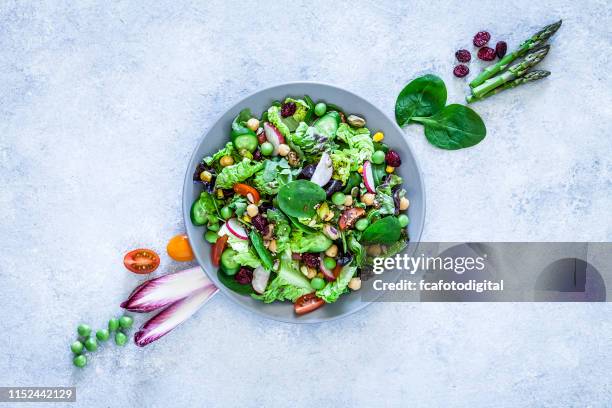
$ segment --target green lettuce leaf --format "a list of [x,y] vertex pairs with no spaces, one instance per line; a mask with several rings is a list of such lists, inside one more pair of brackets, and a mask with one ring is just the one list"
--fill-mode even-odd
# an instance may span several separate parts
[[324,288],[317,291],[316,294],[319,298],[321,298],[327,303],[332,303],[336,301],[343,294],[349,291],[348,288],[348,284],[354,275],[358,267],[351,265],[353,264],[348,264],[342,268],[338,277],[334,282],[328,282]]
[[291,228],[289,221],[285,215],[280,211],[276,209],[269,209],[267,212],[267,217],[269,222],[275,224],[274,231],[274,235],[276,238],[277,248],[277,252],[280,253],[286,252],[284,251],[289,248]]
[[304,155],[317,155],[324,151],[334,151],[335,145],[333,142],[333,138],[330,138],[317,134],[314,127],[310,127],[304,122],[300,122],[295,132],[290,134],[287,139],[289,143],[296,151],[300,152]]
[[306,233],[297,229],[292,231],[291,235],[290,246],[292,251],[297,253],[314,252],[321,252],[326,250],[334,243],[329,238],[322,233],[319,232],[315,233]]
[[236,262],[242,266],[247,266],[252,268],[256,268],[262,264],[258,257],[253,250],[249,249],[249,250],[237,253],[233,258]]
[[240,157],[237,151],[236,151],[232,142],[228,142],[225,147],[218,151],[212,156],[205,157],[202,161],[209,166],[219,161],[221,157],[226,156],[230,156],[235,159]]
[[246,158],[240,162],[230,166],[224,167],[217,177],[216,180],[215,188],[231,188],[236,184],[247,179],[263,168],[264,162],[252,161]]
[[265,291],[262,295],[252,295],[253,298],[261,300],[267,303],[271,303],[275,301],[280,301],[289,300],[293,302],[299,297],[314,291],[309,282],[299,270],[298,263],[291,258],[291,251],[287,250],[281,254],[279,269],[276,276],[268,285]]
[[281,108],[277,106],[271,106],[268,110],[268,118],[269,122],[273,124],[285,138],[288,138],[290,134],[290,130],[287,126],[282,120],[281,112]]
[[291,102],[295,103],[296,107],[296,111],[295,112],[292,116],[295,121],[299,123],[300,122],[304,121],[308,112],[309,108],[308,104],[303,100],[302,99],[298,99],[286,98],[285,103],[290,102]]
[[365,251],[363,247],[359,242],[356,236],[351,233],[347,239],[347,244],[348,248],[354,257],[353,264],[357,267],[361,267],[364,263],[366,255]]
[[359,163],[362,163],[366,160],[370,160],[372,155],[374,152],[374,147],[373,142],[370,136],[370,131],[366,128],[353,129],[347,123],[341,123],[336,134],[336,137],[344,142],[352,149],[356,151]]
[[288,163],[286,159],[282,158],[279,160],[266,160],[264,168],[256,174],[253,180],[255,188],[261,193],[269,195],[276,195],[280,187],[292,181],[299,174],[300,170],[299,168],[292,168]]
[[210,222],[215,223],[216,219],[220,219],[220,216],[218,212],[218,201],[212,194],[207,192],[208,191],[203,191],[200,195],[199,202],[203,209],[205,210]]
[[333,169],[333,173],[332,178],[341,181],[343,185],[345,185],[350,175],[351,170],[354,165],[354,161],[353,159],[355,156],[352,157],[344,151],[338,150],[333,152],[330,156],[332,161]]

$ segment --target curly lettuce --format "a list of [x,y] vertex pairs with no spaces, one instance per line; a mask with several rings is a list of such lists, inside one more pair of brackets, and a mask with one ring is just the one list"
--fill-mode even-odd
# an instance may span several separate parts
[[322,252],[328,249],[334,242],[321,232],[311,233],[306,233],[297,229],[291,232],[290,246],[292,251],[297,253],[316,252]]
[[286,216],[280,211],[275,209],[271,209],[267,211],[267,217],[269,222],[274,224],[274,234],[276,238],[277,252],[281,253],[285,251],[289,247],[290,239],[291,228]]
[[333,167],[333,171],[332,178],[341,181],[344,186],[347,182],[353,167],[355,167],[354,156],[353,157],[345,151],[341,150],[337,150],[330,155],[332,162]]
[[303,100],[301,99],[286,98],[285,103],[291,102],[295,103],[296,107],[296,110],[292,117],[297,123],[304,121],[308,112],[309,108],[308,104]]
[[292,260],[291,255],[291,251],[288,250],[283,252],[280,258],[280,263],[277,275],[268,285],[265,291],[262,295],[252,295],[253,298],[261,300],[267,303],[271,303],[275,301],[281,301],[288,300],[293,302],[299,297],[314,291],[311,286],[309,281],[303,275],[299,270],[297,262]]
[[240,157],[234,146],[232,142],[228,142],[225,147],[221,149],[211,156],[204,157],[202,161],[209,166],[217,162],[224,156],[230,156],[235,159]]
[[349,291],[348,286],[358,267],[348,264],[342,268],[336,280],[332,282],[328,282],[325,287],[317,291],[316,295],[327,303],[332,303],[338,300],[341,295]]
[[268,121],[274,125],[285,138],[288,138],[291,133],[289,127],[283,122],[281,114],[281,108],[278,106],[272,106],[267,110],[268,116]]
[[239,265],[243,266],[247,266],[252,268],[256,268],[262,264],[258,256],[254,252],[253,250],[249,249],[249,250],[237,253],[233,258]]
[[277,161],[271,160],[266,160],[264,168],[256,174],[253,180],[255,188],[261,193],[269,195],[276,195],[282,186],[292,181],[299,174],[300,170],[299,168],[292,168],[288,163],[286,159],[283,158]]
[[365,250],[359,242],[357,237],[353,234],[349,234],[347,238],[347,244],[348,248],[353,255],[354,259],[353,263],[354,263],[356,267],[361,267],[365,260],[366,255]]
[[287,139],[291,147],[304,155],[316,155],[321,153],[324,151],[332,151],[336,145],[333,142],[333,138],[326,137],[317,133],[314,127],[310,127],[304,122],[301,121],[294,133],[290,134]]
[[264,162],[254,161],[246,158],[240,162],[230,166],[224,167],[217,177],[215,187],[218,188],[231,188],[236,184],[247,179],[263,168]]
[[354,149],[359,163],[362,163],[366,160],[370,160],[372,155],[375,152],[373,142],[370,136],[370,131],[366,128],[353,129],[347,123],[341,123],[336,133],[336,137],[347,144],[350,149]]

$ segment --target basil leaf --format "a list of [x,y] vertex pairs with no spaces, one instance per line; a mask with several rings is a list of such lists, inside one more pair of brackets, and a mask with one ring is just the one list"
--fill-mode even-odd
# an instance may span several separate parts
[[370,225],[364,232],[362,236],[362,241],[369,243],[374,243],[391,244],[396,242],[400,238],[401,232],[401,227],[397,218],[393,216],[388,216],[377,221]]
[[424,117],[413,118],[414,122],[419,122],[423,124],[425,128],[425,135],[430,143],[442,149],[453,150],[470,147],[475,145],[485,138],[486,134],[486,128],[483,121],[477,113],[470,108],[459,104],[451,104],[436,114],[428,118]]
[[298,218],[305,217],[311,218],[316,214],[315,206],[326,199],[326,193],[319,185],[307,180],[296,180],[281,187],[277,196],[279,206],[282,211],[289,216]]
[[444,82],[438,77],[434,75],[425,75],[412,81],[402,90],[398,96],[395,107],[395,115],[397,123],[401,126],[406,125],[413,117],[426,117],[434,115],[445,106],[447,97],[447,91]]

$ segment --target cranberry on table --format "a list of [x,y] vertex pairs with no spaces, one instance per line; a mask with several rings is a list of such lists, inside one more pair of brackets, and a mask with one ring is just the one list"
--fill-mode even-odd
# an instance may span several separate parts
[[496,55],[496,54],[495,50],[489,47],[482,47],[478,52],[478,58],[484,61],[491,61],[495,59]]
[[474,46],[479,47],[481,47],[487,44],[491,37],[490,33],[489,33],[485,31],[480,31],[474,36],[473,41]]
[[455,55],[457,60],[461,62],[469,62],[471,59],[471,54],[468,50],[464,49],[459,49],[461,50],[456,51]]
[[498,41],[496,45],[495,50],[497,57],[501,59],[502,58],[504,57],[507,51],[507,43],[504,41]]
[[297,108],[295,103],[293,102],[287,102],[289,103],[284,103],[281,108],[281,113],[282,117],[286,117],[290,116],[294,114]]
[[386,153],[385,158],[386,164],[392,167],[399,167],[401,164],[401,159],[400,154],[393,150],[390,150]]
[[460,78],[464,77],[469,74],[469,69],[466,65],[462,64],[459,64],[454,68],[453,73],[455,76]]

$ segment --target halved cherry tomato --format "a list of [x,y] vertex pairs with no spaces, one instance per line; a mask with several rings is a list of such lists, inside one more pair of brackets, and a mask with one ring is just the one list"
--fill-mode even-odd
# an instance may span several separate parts
[[218,238],[213,246],[211,253],[211,261],[214,266],[219,266],[220,259],[222,254],[225,249],[227,243],[228,237],[227,235],[223,235],[219,237]]
[[301,315],[308,313],[317,309],[324,305],[325,301],[322,299],[317,297],[314,292],[302,296],[297,299],[294,304],[294,309],[296,314]]
[[155,252],[149,249],[137,249],[129,252],[124,256],[124,264],[127,269],[136,274],[149,274],[156,270],[160,263],[160,258]]
[[334,268],[332,272],[335,279],[337,279],[343,267],[341,265],[337,264]]
[[174,260],[184,262],[193,260],[194,256],[193,252],[190,245],[187,235],[182,234],[174,237],[168,242],[167,248],[167,252],[170,257]]
[[[260,195],[258,191],[254,188],[246,184],[242,183],[238,183],[233,186],[234,191],[238,194],[246,197],[252,202],[256,204],[260,201]],[[248,197],[250,193],[251,197]]]

